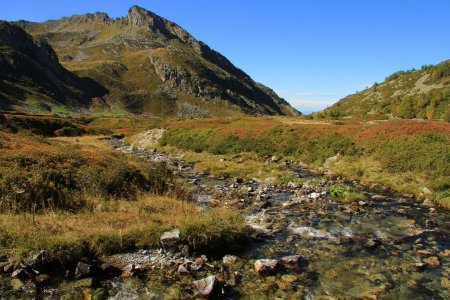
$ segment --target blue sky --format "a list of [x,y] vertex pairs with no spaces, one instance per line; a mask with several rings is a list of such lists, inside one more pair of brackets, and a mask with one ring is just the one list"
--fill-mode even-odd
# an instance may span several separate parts
[[102,11],[113,17],[124,16],[130,6],[137,4],[179,24],[195,36],[226,56],[236,65],[248,73],[256,80],[270,87],[301,111],[309,113],[326,107],[341,98],[376,82],[381,82],[388,75],[398,70],[418,68],[425,64],[436,63],[450,58],[450,0],[444,0],[285,0],[169,0],[130,1],[126,0],[18,0],[0,2],[0,19],[11,20],[22,19],[40,21],[89,12]]

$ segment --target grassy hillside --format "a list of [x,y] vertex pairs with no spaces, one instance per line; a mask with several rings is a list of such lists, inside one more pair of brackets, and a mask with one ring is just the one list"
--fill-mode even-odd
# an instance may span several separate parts
[[[99,255],[126,251],[137,248],[158,246],[162,232],[178,227],[191,247],[203,248],[214,247],[225,241],[245,238],[246,231],[243,219],[232,210],[215,209],[199,212],[195,205],[185,201],[186,194],[181,184],[177,183],[171,172],[162,164],[149,164],[133,157],[111,149],[101,135],[91,135],[100,132],[107,132],[121,122],[107,122],[113,125],[106,128],[100,125],[105,119],[99,119],[97,125],[92,125],[92,119],[70,121],[51,117],[0,116],[0,255],[10,257],[26,256],[35,251],[45,249],[52,255],[68,255],[81,249]],[[78,132],[68,131],[77,137],[61,137],[61,128],[79,128]],[[28,130],[28,124],[34,124],[33,131]],[[79,136],[83,132],[92,134]],[[128,121],[122,121],[126,128]]]
[[[301,162],[317,170],[343,175],[349,179],[359,180],[366,183],[380,183],[401,192],[419,195],[424,187],[431,189],[435,195],[430,195],[445,205],[449,206],[450,188],[450,124],[445,122],[406,120],[396,120],[379,123],[368,122],[362,123],[351,121],[341,122],[321,122],[279,118],[224,118],[200,120],[167,122],[164,126],[167,130],[160,141],[162,147],[167,145],[195,153],[192,157],[205,165],[211,158],[210,154],[219,155],[215,162],[209,163],[209,171],[213,170],[218,174],[240,169],[242,174],[232,173],[236,176],[245,175],[255,176],[258,172],[260,177],[283,176],[290,175],[282,172],[270,172],[282,168],[281,161]],[[259,165],[246,165],[252,172],[244,171],[236,166],[250,160],[261,161]],[[270,161],[272,156],[278,156],[280,160],[266,166],[263,161]],[[230,159],[224,163],[220,159]]]
[[90,106],[91,112],[107,115],[120,115],[143,114],[149,116],[178,116],[182,117],[201,116],[223,116],[240,114],[283,115],[298,115],[299,113],[270,89],[253,81],[246,73],[236,67],[226,58],[203,43],[198,41],[178,25],[134,5],[124,18],[113,19],[102,13],[80,15],[39,23],[21,21],[16,24],[38,39],[47,41],[54,49],[64,67],[83,77],[91,78],[107,90],[106,94],[93,97]]
[[429,65],[423,66],[420,70],[400,71],[393,74],[386,78],[383,83],[376,83],[371,87],[343,99],[316,115],[320,117],[345,117],[390,116],[403,118],[440,119],[450,121],[450,59],[434,66]]

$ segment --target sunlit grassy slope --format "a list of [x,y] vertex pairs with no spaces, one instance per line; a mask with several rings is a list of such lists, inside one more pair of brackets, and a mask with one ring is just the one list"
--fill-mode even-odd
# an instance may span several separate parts
[[[419,195],[425,186],[435,191],[433,197],[448,205],[450,174],[450,123],[436,121],[398,120],[377,122],[351,121],[333,121],[323,122],[298,120],[286,118],[260,118],[242,117],[240,118],[227,118],[175,121],[167,122],[164,126],[167,130],[160,141],[161,145],[167,145],[198,153],[206,153],[236,157],[236,160],[242,160],[242,153],[253,153],[264,160],[276,155],[285,160],[300,161],[315,169],[341,174],[351,179],[384,184],[398,191]],[[207,169],[213,170],[218,169],[207,159],[197,158],[201,166],[210,165]],[[225,163],[218,161],[217,167]],[[231,170],[236,170],[229,164]],[[327,159],[335,156],[334,160]]]
[[404,118],[441,119],[450,121],[450,61],[446,61],[434,66],[430,65],[424,66],[419,70],[400,71],[389,76],[381,83],[376,83],[371,87],[344,98],[335,104],[316,115],[316,117],[356,117],[379,116],[394,116]]

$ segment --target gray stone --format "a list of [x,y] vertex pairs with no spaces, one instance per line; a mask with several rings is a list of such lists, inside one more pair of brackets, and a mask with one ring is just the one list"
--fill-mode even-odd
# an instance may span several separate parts
[[223,265],[228,266],[230,266],[236,263],[237,259],[237,257],[233,255],[227,255],[225,256],[224,256],[222,260],[223,264]]
[[312,192],[314,193],[311,193],[307,196],[312,199],[316,199],[320,197],[321,196],[320,193]]
[[89,277],[91,274],[93,269],[92,265],[89,264],[84,262],[79,262],[76,267],[75,272],[75,278],[77,278],[77,279]]
[[180,230],[178,229],[173,229],[173,230],[166,232],[161,236],[160,240],[162,245],[164,249],[172,249],[176,247],[180,242],[181,241],[180,236]]
[[25,264],[33,269],[39,269],[43,267],[46,255],[46,251],[42,250],[32,256],[24,260],[24,262]]
[[12,273],[11,277],[14,278],[22,279],[22,280],[27,278],[28,276],[28,275],[24,269],[17,269]]
[[254,265],[255,270],[259,273],[269,273],[275,271],[278,266],[278,260],[274,259],[260,259],[255,262]]
[[187,274],[191,273],[189,271],[188,265],[186,264],[183,264],[179,265],[179,266],[177,270],[178,274]]
[[194,289],[195,297],[209,298],[214,292],[218,285],[216,277],[212,275],[200,280],[198,280],[193,282],[192,285]]
[[283,264],[286,265],[295,265],[299,264],[301,256],[299,255],[290,255],[292,256],[287,256],[283,257],[280,259]]

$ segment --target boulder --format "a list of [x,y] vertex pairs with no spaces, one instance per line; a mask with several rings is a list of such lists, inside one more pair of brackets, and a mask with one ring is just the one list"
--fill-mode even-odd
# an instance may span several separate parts
[[214,274],[203,279],[198,280],[193,282],[192,284],[194,291],[194,293],[195,297],[208,298],[212,296],[216,291],[218,287],[218,283],[216,277],[215,278]]
[[39,270],[39,269],[43,268],[45,261],[46,255],[46,251],[44,250],[42,250],[40,251],[31,257],[28,258],[24,260],[24,264],[28,266],[33,269]]
[[223,264],[223,265],[228,266],[230,266],[236,263],[237,259],[237,257],[233,255],[227,255],[225,256],[224,256],[222,260]]
[[178,274],[182,274],[183,275],[188,274],[190,273],[189,268],[190,267],[186,264],[182,264],[180,265],[179,265],[177,270]]
[[123,268],[122,277],[130,277],[134,276],[135,266],[134,264],[130,264],[128,265]]
[[299,255],[293,255],[289,256],[285,256],[280,259],[282,263],[282,264],[287,265],[298,265],[300,261],[301,256]]
[[180,230],[178,229],[173,229],[173,230],[163,233],[163,234],[160,239],[161,244],[164,249],[172,249],[176,247],[180,242],[181,241],[180,236]]
[[88,277],[92,274],[93,268],[90,264],[83,262],[79,261],[77,265],[75,271],[75,278],[79,279]]
[[426,267],[426,264],[421,262],[416,262],[418,263],[414,263],[414,266],[418,269],[422,269]]
[[259,273],[270,273],[274,271],[275,271],[278,266],[278,260],[274,259],[260,259],[255,262],[254,265],[255,270]]

